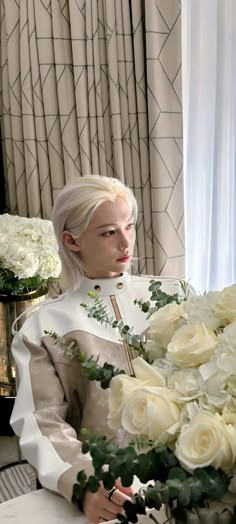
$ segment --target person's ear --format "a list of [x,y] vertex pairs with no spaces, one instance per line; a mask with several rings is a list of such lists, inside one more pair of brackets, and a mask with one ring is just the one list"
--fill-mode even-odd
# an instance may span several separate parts
[[67,231],[63,231],[62,236],[62,238],[63,242],[68,249],[75,252],[79,252],[80,251],[80,247],[76,242],[71,233]]

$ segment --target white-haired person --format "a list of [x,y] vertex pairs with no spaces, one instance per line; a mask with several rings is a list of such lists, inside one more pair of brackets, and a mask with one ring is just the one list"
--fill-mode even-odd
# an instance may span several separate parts
[[[99,358],[99,363],[109,362],[130,373],[130,354],[116,330],[105,326],[88,316],[81,304],[89,301],[88,292],[96,289],[106,306],[108,314],[122,319],[139,334],[147,329],[146,317],[134,303],[135,298],[149,299],[150,277],[131,276],[129,272],[135,241],[135,228],[137,217],[137,202],[131,190],[117,179],[96,175],[89,175],[79,178],[75,183],[66,185],[61,191],[55,203],[52,217],[62,264],[63,293],[56,298],[46,300],[39,309],[31,314],[13,340],[13,352],[19,373],[19,386],[11,421],[15,433],[20,436],[20,444],[24,458],[35,468],[40,483],[43,487],[58,493],[70,501],[77,473],[83,469],[89,474],[93,472],[91,457],[81,451],[81,428],[85,427],[99,435],[115,436],[107,425],[108,399],[107,390],[103,390],[97,382],[90,381],[83,376],[78,360],[66,356],[64,351],[45,331],[54,332],[68,341],[76,340],[81,350],[89,357]],[[83,510],[87,518],[95,524],[101,521],[113,520],[133,490],[118,485],[111,499],[102,484],[97,493],[85,492],[83,500]]]

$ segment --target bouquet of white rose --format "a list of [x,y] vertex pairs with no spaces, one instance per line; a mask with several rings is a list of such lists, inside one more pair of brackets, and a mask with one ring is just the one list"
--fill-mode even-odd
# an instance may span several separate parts
[[58,252],[58,248],[51,221],[38,218],[30,218],[7,214],[4,214],[0,216],[0,293],[7,295],[17,295],[38,289],[51,279],[57,279],[61,271],[61,265]]
[[164,502],[178,523],[182,522],[194,524],[207,523],[217,524],[236,523],[234,476],[236,472],[236,285],[202,295],[190,295],[181,299],[178,295],[170,296],[160,291],[161,283],[152,282],[150,288],[155,298],[154,305],[137,300],[142,311],[150,317],[150,328],[146,342],[134,335],[129,327],[108,317],[101,300],[91,292],[92,304],[84,305],[89,315],[120,330],[121,336],[140,354],[132,362],[135,376],[128,376],[106,363],[101,369],[97,362],[88,361],[72,345],[69,350],[72,356],[77,355],[80,359],[87,375],[92,380],[100,380],[102,387],[109,387],[109,426],[114,429],[123,428],[130,444],[121,450],[114,442],[91,435],[84,442],[83,451],[92,453],[95,475],[87,478],[84,472],[79,472],[73,495],[79,500],[85,487],[96,492],[101,479],[109,490],[119,476],[125,486],[130,485],[135,474],[147,487],[134,497],[134,504],[125,503],[126,517],[119,515],[119,520],[126,522],[137,522],[137,514],[145,512],[146,507],[159,509]]

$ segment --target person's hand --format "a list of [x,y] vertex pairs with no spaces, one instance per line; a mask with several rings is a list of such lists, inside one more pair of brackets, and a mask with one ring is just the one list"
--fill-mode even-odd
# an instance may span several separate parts
[[136,491],[131,484],[131,486],[127,487],[122,486],[121,482],[119,479],[115,481],[115,487],[119,489],[119,491],[120,491],[125,494],[129,497],[132,497],[136,492]]
[[109,492],[101,485],[96,493],[92,493],[87,490],[85,492],[83,500],[83,510],[86,517],[94,524],[115,519],[118,513],[124,514],[123,505],[126,500],[131,500],[132,488],[123,488],[118,480],[116,483],[116,488],[113,492],[112,496],[109,500]]

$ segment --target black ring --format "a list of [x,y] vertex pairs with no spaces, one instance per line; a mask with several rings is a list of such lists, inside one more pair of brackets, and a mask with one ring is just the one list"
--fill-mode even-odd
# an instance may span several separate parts
[[118,490],[116,487],[113,487],[110,491],[108,495],[108,499],[111,500],[112,500],[112,497],[114,493]]

